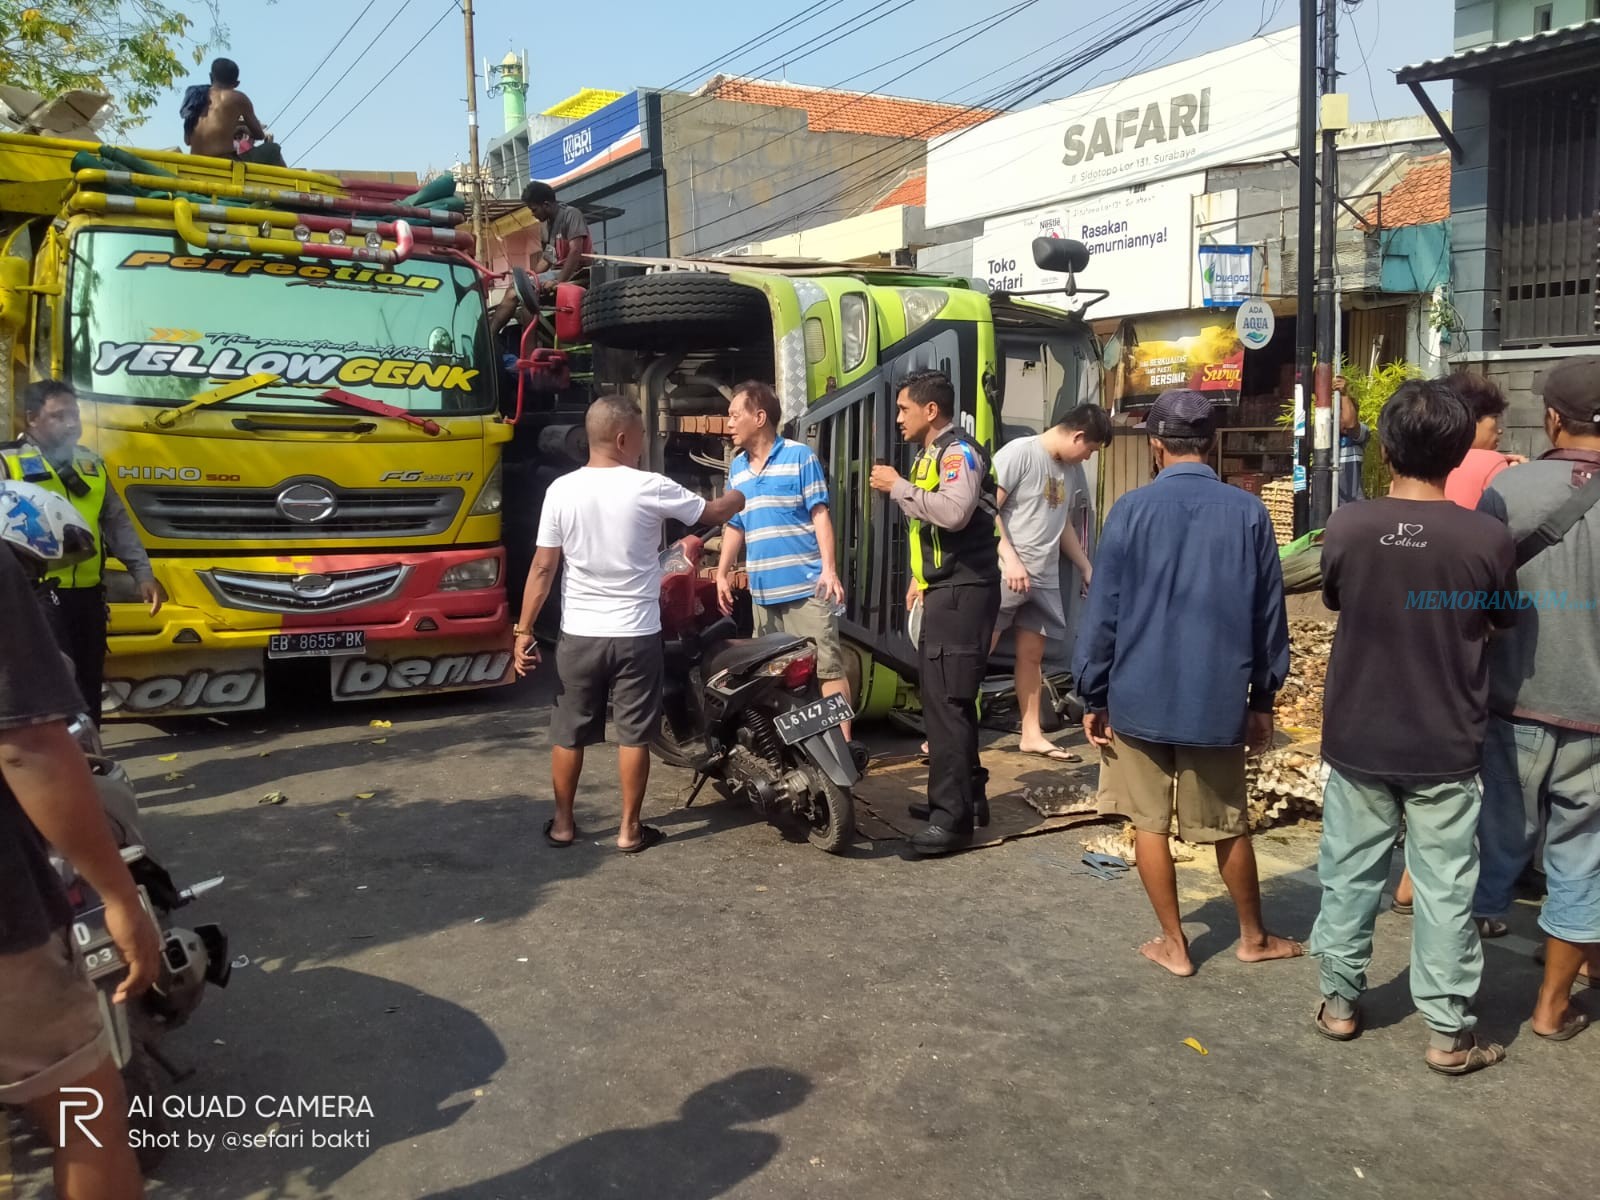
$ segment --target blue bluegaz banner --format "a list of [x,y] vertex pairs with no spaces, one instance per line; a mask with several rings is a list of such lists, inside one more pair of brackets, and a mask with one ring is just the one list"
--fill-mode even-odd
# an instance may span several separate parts
[[532,145],[529,150],[530,177],[560,187],[583,175],[642,151],[645,147],[643,106],[639,93],[632,92]]
[[1250,297],[1252,285],[1253,247],[1234,245],[1201,246],[1198,251],[1201,274],[1203,303],[1206,308],[1222,308],[1237,307]]

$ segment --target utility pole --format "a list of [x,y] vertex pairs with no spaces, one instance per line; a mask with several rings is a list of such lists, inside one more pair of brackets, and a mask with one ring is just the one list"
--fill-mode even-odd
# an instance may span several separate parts
[[[1300,0],[1300,74],[1298,222],[1295,413],[1298,423],[1305,422],[1308,432],[1314,350],[1314,273],[1312,257],[1315,236],[1317,61],[1317,0]],[[1316,525],[1308,525],[1311,438],[1303,438],[1297,449],[1297,474],[1304,472],[1308,491],[1296,495],[1296,532],[1303,535]]]
[[1336,372],[1337,312],[1335,294],[1336,207],[1338,202],[1337,134],[1346,123],[1338,114],[1338,76],[1335,53],[1337,0],[1323,0],[1322,29],[1321,123],[1322,129],[1321,165],[1322,179],[1320,252],[1317,303],[1317,361],[1315,369],[1315,429],[1310,490],[1311,528],[1324,528],[1332,511],[1335,475],[1334,451],[1338,418],[1332,407],[1333,380]]
[[477,99],[477,83],[475,63],[473,1],[463,0],[463,13],[465,29],[465,55],[467,79],[467,102],[470,166],[469,192],[475,243],[475,255],[482,258],[488,255],[485,204],[479,146]]

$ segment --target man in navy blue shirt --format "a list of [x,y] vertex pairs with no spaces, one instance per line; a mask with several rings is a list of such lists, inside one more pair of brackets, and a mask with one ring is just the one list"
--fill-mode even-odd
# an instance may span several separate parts
[[1221,482],[1206,461],[1214,448],[1215,420],[1209,399],[1194,390],[1162,392],[1146,419],[1158,477],[1118,500],[1106,520],[1073,670],[1086,708],[1085,731],[1102,750],[1102,791],[1135,826],[1137,867],[1161,926],[1161,936],[1140,947],[1143,954],[1179,977],[1195,973],[1182,927],[1169,840],[1174,811],[1183,841],[1214,844],[1220,871],[1236,906],[1241,929],[1240,960],[1253,962],[1294,957],[1304,952],[1298,943],[1269,934],[1261,922],[1259,881],[1246,816],[1245,758],[1271,745],[1274,697],[1288,673],[1290,647],[1274,528],[1259,498]]

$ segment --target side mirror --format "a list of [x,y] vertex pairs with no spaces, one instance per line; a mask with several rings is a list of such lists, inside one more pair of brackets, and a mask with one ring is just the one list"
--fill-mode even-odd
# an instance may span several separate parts
[[1032,241],[1032,253],[1035,263],[1041,270],[1072,275],[1085,269],[1090,259],[1090,252],[1083,243],[1070,239],[1040,237]]
[[28,308],[29,261],[13,255],[0,256],[0,328],[13,332],[19,331],[25,324]]

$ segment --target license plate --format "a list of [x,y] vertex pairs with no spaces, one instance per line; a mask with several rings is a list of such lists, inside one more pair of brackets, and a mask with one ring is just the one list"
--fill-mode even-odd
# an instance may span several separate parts
[[269,635],[268,658],[327,657],[362,653],[365,648],[365,631],[358,630],[329,632],[305,632]]
[[854,714],[849,701],[842,695],[835,694],[823,698],[798,709],[778,715],[774,719],[775,728],[785,744],[793,744],[850,720]]
[[[74,951],[79,957],[91,982],[123,970],[127,966],[109,930],[104,904],[83,910],[74,917],[71,929],[71,937]],[[147,895],[141,886],[139,893],[141,903],[147,913],[154,919]]]

